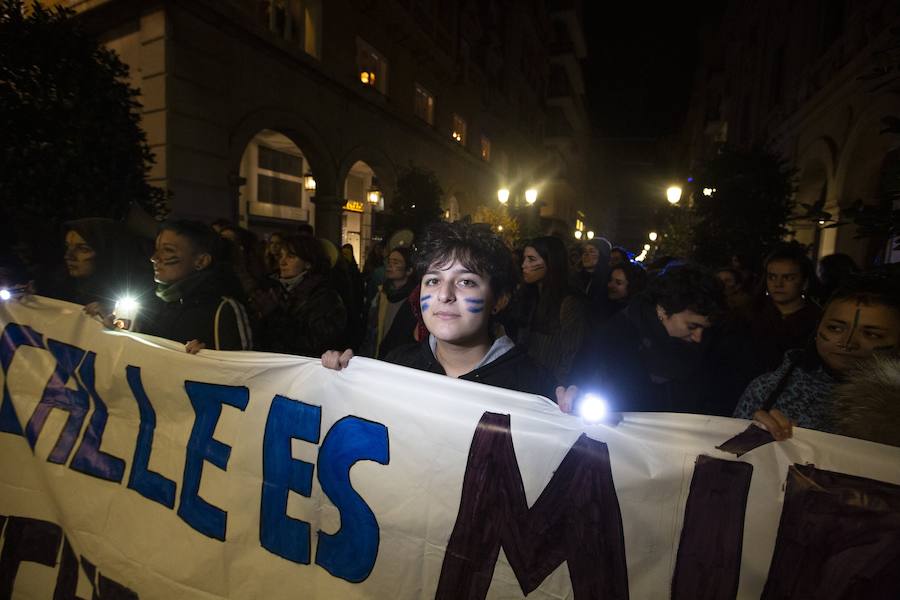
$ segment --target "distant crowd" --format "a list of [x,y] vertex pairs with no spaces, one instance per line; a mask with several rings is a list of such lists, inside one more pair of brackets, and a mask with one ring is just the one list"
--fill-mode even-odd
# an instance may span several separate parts
[[588,392],[605,400],[613,411],[666,411],[752,418],[779,440],[790,436],[794,425],[900,445],[900,272],[888,266],[862,271],[849,256],[834,253],[813,263],[800,243],[781,243],[758,266],[734,256],[729,265],[700,266],[676,257],[660,257],[644,267],[628,250],[599,237],[584,243],[544,235],[509,249],[485,224],[437,223],[421,233],[409,247],[372,243],[360,270],[351,244],[340,248],[316,236],[310,226],[269,233],[264,239],[232,223],[177,220],[163,223],[154,242],[139,238],[120,223],[97,217],[68,222],[62,233],[65,250],[59,264],[30,273],[11,253],[0,258],[0,288],[38,293],[78,304],[106,324],[185,343],[186,350],[252,350],[319,357],[327,367],[342,369],[357,355],[547,396],[567,411],[575,411]]

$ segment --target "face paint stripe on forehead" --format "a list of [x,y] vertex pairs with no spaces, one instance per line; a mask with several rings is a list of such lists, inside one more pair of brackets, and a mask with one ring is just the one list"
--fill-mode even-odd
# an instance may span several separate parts
[[860,319],[861,309],[862,304],[861,300],[857,300],[857,302],[853,322],[849,330],[849,334],[845,342],[842,344],[845,348],[850,346],[852,342],[853,338],[856,333]]

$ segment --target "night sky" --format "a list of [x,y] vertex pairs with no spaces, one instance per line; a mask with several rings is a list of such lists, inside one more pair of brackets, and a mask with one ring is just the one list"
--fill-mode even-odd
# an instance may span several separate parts
[[584,21],[589,55],[584,67],[588,100],[596,137],[657,137],[673,133],[679,129],[688,104],[694,72],[701,56],[702,32],[704,25],[718,20],[724,3],[707,0],[660,4],[639,2],[614,4],[597,0],[587,0],[584,4]]

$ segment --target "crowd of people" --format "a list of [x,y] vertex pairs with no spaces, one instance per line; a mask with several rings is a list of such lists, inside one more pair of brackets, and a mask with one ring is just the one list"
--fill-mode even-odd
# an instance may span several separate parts
[[[35,292],[79,304],[108,324],[181,342],[191,354],[204,349],[253,350],[319,357],[326,367],[341,369],[356,355],[550,397],[570,412],[588,392],[604,398],[614,411],[686,412],[752,418],[779,440],[790,436],[793,424],[900,445],[900,274],[888,266],[862,272],[849,256],[837,254],[820,259],[816,270],[803,245],[787,242],[773,249],[756,271],[737,257],[728,265],[700,266],[676,257],[659,257],[646,266],[634,261],[628,250],[599,237],[583,243],[547,235],[528,240],[519,248],[509,248],[484,224],[434,223],[410,247],[373,243],[360,270],[351,244],[339,248],[316,236],[309,225],[270,234],[264,239],[230,222],[169,221],[161,225],[154,244],[131,234],[121,223],[92,217],[66,223],[61,236],[65,252],[56,267],[29,274],[4,256],[0,283],[10,286],[28,281]],[[136,314],[124,314],[122,303],[127,296],[140,306]]]

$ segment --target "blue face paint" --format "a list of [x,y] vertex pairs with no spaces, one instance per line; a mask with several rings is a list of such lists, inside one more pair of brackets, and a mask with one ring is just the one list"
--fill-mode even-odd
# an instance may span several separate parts
[[485,300],[476,298],[466,298],[465,303],[467,304],[466,308],[468,312],[473,313],[481,313],[484,309],[484,304]]
[[420,301],[421,309],[423,313],[428,311],[430,305],[427,301],[431,299],[432,295],[421,296]]

